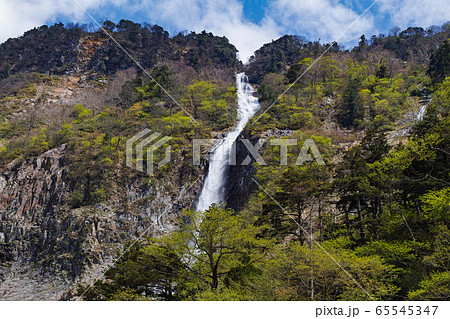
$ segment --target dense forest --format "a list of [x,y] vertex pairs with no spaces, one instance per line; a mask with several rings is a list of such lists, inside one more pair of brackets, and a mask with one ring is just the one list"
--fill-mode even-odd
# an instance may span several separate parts
[[[449,300],[450,291],[450,24],[426,29],[391,30],[390,34],[361,38],[357,47],[347,51],[337,43],[321,44],[296,36],[285,36],[261,47],[245,66],[236,57],[237,50],[227,39],[203,32],[170,36],[161,27],[123,20],[117,25],[107,20],[103,26],[151,76],[147,76],[103,31],[88,32],[83,26],[44,26],[0,45],[0,161],[6,183],[11,183],[13,169],[28,161],[35,166],[37,158],[64,145],[65,152],[61,162],[66,188],[50,199],[42,195],[21,214],[50,234],[45,238],[11,217],[18,207],[4,195],[0,211],[0,270],[9,268],[14,262],[35,264],[42,275],[64,276],[69,283],[62,299],[107,300]],[[221,136],[235,124],[237,95],[233,75],[244,70],[255,87],[262,108],[243,133],[256,143],[259,139],[281,137],[314,140],[326,164],[322,166],[312,162],[294,165],[301,146],[290,147],[286,166],[280,164],[279,147],[263,146],[260,153],[267,165],[251,164],[253,185],[249,185],[245,203],[236,211],[230,205],[213,206],[204,213],[195,212],[193,202],[197,193],[177,205],[178,188],[185,190],[205,173],[205,166],[192,165],[192,140]],[[125,140],[145,127],[171,137],[173,160],[150,177],[125,166]],[[143,207],[150,204],[156,213],[171,207],[171,218],[165,230],[142,232],[154,217],[143,213]],[[80,281],[82,274],[107,261],[106,254],[118,259],[102,276]],[[144,193],[135,204],[127,197],[132,186]],[[70,84],[70,97],[63,101],[56,96]],[[114,218],[100,211],[105,206],[112,207]],[[110,250],[94,251],[88,247],[108,246]],[[139,230],[130,226],[131,220],[141,222]],[[114,220],[114,226],[97,227]],[[174,203],[161,200],[162,194]]]

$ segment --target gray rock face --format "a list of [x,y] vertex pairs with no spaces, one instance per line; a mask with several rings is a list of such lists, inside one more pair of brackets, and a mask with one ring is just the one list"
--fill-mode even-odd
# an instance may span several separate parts
[[239,212],[248,201],[251,195],[258,187],[253,178],[256,173],[256,169],[252,164],[256,161],[242,141],[244,139],[248,140],[253,145],[260,143],[262,144],[259,150],[260,155],[264,149],[268,147],[267,142],[270,138],[280,138],[292,135],[295,132],[291,130],[269,130],[261,135],[261,139],[251,135],[249,131],[244,130],[237,140],[236,143],[236,165],[230,166],[228,172],[226,197],[227,206]]
[[68,298],[68,292],[74,288],[78,282],[90,282],[98,277],[112,262],[125,243],[132,241],[143,235],[160,235],[175,229],[175,219],[184,208],[190,208],[199,186],[187,180],[185,186],[155,179],[151,186],[145,182],[145,176],[136,176],[124,186],[120,186],[120,195],[100,204],[73,209],[68,203],[73,189],[67,173],[66,146],[62,145],[35,158],[25,161],[17,160],[7,166],[0,175],[0,300],[51,300]]
[[[229,167],[227,178],[227,182],[226,199],[227,207],[231,208],[236,211],[242,210],[244,204],[248,201],[250,194],[258,187],[252,179],[257,170],[253,166],[254,159],[251,155],[246,146],[243,144],[242,139],[248,139],[253,145],[257,143],[259,139],[251,137],[248,131],[243,131],[236,142],[236,164]],[[241,165],[246,159],[248,155],[251,161],[246,165]]]

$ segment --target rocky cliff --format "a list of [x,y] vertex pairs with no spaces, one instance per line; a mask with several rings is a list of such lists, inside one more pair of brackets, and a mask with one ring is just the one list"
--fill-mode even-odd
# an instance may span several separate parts
[[[80,29],[67,29],[60,25],[32,30],[19,39],[11,39],[0,46],[0,161],[2,166],[0,170],[0,300],[49,300],[70,299],[77,283],[90,283],[106,270],[125,246],[144,236],[159,236],[172,230],[181,211],[190,209],[200,187],[205,166],[191,167],[192,160],[187,151],[190,146],[179,141],[191,141],[192,132],[208,131],[202,126],[177,128],[190,120],[168,97],[153,88],[123,51],[102,32],[89,33]],[[164,82],[166,89],[173,87],[171,94],[193,113],[198,106],[193,93],[185,98],[194,79],[219,81],[218,87],[226,86],[220,80],[234,82],[234,70],[237,65],[236,50],[227,40],[207,33],[182,35],[170,38],[162,28],[124,22],[111,33],[150,73],[156,65],[170,66],[158,81],[170,76],[171,84]],[[177,138],[170,167],[151,177],[125,166],[124,140],[145,127],[149,127]],[[235,109],[235,104],[230,102],[229,109]],[[90,191],[101,196],[92,198]],[[235,101],[231,92],[228,100]]]
[[73,209],[68,205],[67,200],[71,192],[71,182],[67,175],[66,144],[34,158],[24,161],[16,161],[8,165],[0,176],[0,254],[1,258],[0,279],[0,295],[2,300],[15,299],[28,299],[32,300],[65,298],[67,293],[77,282],[94,278],[111,263],[116,254],[126,243],[145,235],[159,235],[169,231],[174,225],[174,220],[183,207],[189,209],[199,184],[165,187],[156,183],[152,186],[144,185],[142,177],[128,182],[122,194],[111,200],[96,205]]

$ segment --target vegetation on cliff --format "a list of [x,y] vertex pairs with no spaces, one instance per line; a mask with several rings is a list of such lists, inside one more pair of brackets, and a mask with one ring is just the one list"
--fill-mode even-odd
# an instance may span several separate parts
[[[231,128],[236,119],[234,76],[237,69],[243,67],[236,58],[236,49],[225,39],[205,33],[180,34],[172,38],[158,26],[141,25],[123,20],[117,25],[107,21],[103,25],[139,62],[151,76],[132,68],[135,63],[101,32],[88,32],[79,26],[68,28],[58,25],[33,30],[0,46],[0,142],[0,162],[5,173],[20,162],[35,158],[61,145],[66,145],[63,167],[70,189],[58,203],[46,203],[45,217],[56,220],[55,207],[69,215],[95,212],[101,204],[121,203],[114,213],[120,221],[112,232],[121,231],[112,241],[120,258],[101,280],[77,287],[77,295],[89,300],[300,300],[440,300],[449,298],[450,178],[450,117],[449,28],[393,30],[390,36],[361,37],[359,45],[350,51],[341,49],[338,44],[323,45],[296,37],[286,36],[262,47],[244,68],[257,87],[262,109],[245,131],[253,140],[285,136],[299,139],[299,145],[290,147],[286,165],[280,165],[279,147],[266,145],[260,149],[266,165],[253,164],[254,178],[259,185],[239,212],[215,206],[201,215],[185,203],[174,208],[176,215],[170,232],[148,233],[134,244],[140,234],[127,230],[124,215],[133,210],[142,230],[170,205],[159,199],[166,193],[175,202],[178,189],[185,189],[205,172],[192,164],[192,139],[211,138]],[[125,166],[125,140],[146,127],[171,138],[172,161],[149,177]],[[4,204],[0,221],[0,248],[0,256],[9,255],[16,245],[14,205]],[[101,247],[101,236],[93,233],[97,226],[67,225],[69,237],[59,236],[58,241],[77,241],[79,247],[96,239]],[[294,165],[302,141],[312,138],[324,158],[325,166],[310,162]],[[140,206],[131,209],[130,188],[142,185],[142,203],[158,203],[150,215],[139,214]],[[85,248],[71,277],[76,277],[95,264],[99,264]],[[37,241],[36,265],[50,257],[52,241]],[[427,103],[424,118],[415,115]],[[35,233],[25,238],[41,238]]]

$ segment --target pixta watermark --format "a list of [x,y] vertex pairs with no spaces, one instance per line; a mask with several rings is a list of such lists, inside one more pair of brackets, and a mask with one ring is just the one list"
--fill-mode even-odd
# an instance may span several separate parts
[[[253,159],[258,164],[263,166],[267,165],[259,152],[264,145],[277,146],[280,153],[280,165],[288,165],[288,147],[300,146],[298,139],[260,139],[253,145],[249,139],[238,139],[246,148],[248,155],[243,161],[238,163],[236,157],[236,141],[224,139],[194,139],[192,144],[193,164],[197,166],[201,164],[202,147],[206,147],[212,149],[213,155],[209,157],[209,161],[227,161],[229,166],[239,165],[243,166],[251,164]],[[155,151],[164,146],[165,157],[156,164],[159,169],[171,161],[171,147],[169,143],[172,138],[164,136],[160,133],[145,129],[126,141],[126,165],[131,168],[134,168],[141,172],[145,172],[153,176],[155,163]],[[306,162],[316,161],[317,165],[326,165],[313,139],[306,139],[303,143],[299,154],[296,158],[295,165],[302,165]],[[146,164],[144,169],[144,162]]]
[[146,173],[153,176],[154,170],[154,152],[165,144],[165,157],[158,164],[158,169],[170,162],[171,158],[171,146],[166,144],[173,138],[165,136],[158,140],[157,139],[163,134],[156,132],[150,135],[151,130],[147,129],[143,130],[126,141],[126,165],[131,168],[134,168],[141,172],[144,172],[144,149],[146,154]]

